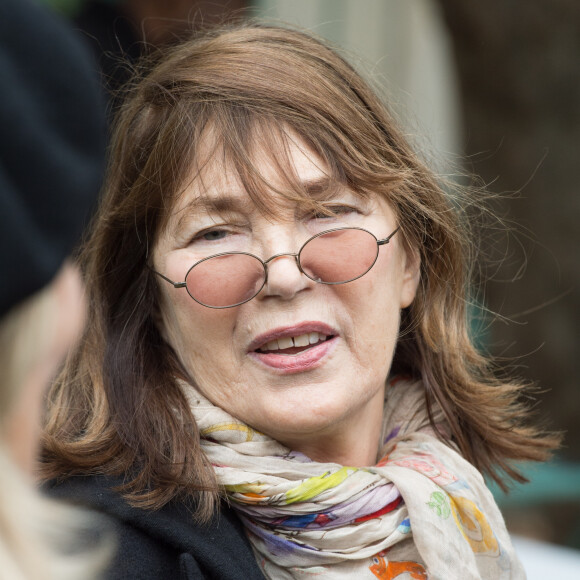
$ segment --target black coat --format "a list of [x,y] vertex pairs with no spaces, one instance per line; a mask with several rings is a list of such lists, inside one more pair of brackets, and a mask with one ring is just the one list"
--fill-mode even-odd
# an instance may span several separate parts
[[201,579],[248,580],[264,578],[255,560],[241,523],[231,508],[224,504],[209,525],[200,525],[195,523],[189,507],[184,502],[171,502],[158,511],[145,510],[132,507],[117,493],[112,490],[120,482],[103,476],[88,477],[72,477],[58,484],[51,483],[44,487],[48,495],[90,508],[106,515],[113,522],[117,543],[117,551],[105,576],[105,580],[196,580]]

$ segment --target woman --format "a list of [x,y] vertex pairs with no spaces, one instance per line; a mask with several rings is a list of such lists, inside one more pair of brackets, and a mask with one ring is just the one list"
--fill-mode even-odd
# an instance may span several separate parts
[[67,479],[52,492],[91,505],[118,518],[122,554],[110,576],[122,578],[212,578],[293,577],[392,578],[405,573],[414,578],[523,578],[499,512],[478,470],[502,482],[502,473],[522,481],[510,460],[543,460],[555,442],[525,425],[526,413],[517,402],[519,386],[494,378],[488,361],[471,344],[465,311],[471,238],[457,196],[452,202],[410,149],[379,100],[352,68],[323,43],[301,32],[256,24],[244,24],[196,38],[169,52],[136,87],[118,119],[105,198],[82,258],[90,295],[89,329],[51,394],[45,441],[45,477]]

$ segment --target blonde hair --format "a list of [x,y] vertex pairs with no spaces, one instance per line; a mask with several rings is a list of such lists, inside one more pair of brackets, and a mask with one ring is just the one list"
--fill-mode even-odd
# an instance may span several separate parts
[[[43,497],[35,488],[33,482],[17,466],[5,438],[6,421],[28,376],[50,348],[53,335],[52,329],[57,311],[53,287],[49,286],[11,309],[0,321],[0,578],[8,580],[73,580],[94,578],[101,571],[111,552],[111,540],[103,530],[100,521],[77,509]],[[89,537],[96,541],[89,544]]]
[[0,321],[0,425],[2,424],[13,402],[31,369],[39,358],[39,353],[44,353],[50,347],[51,329],[55,321],[56,311],[55,296],[50,285],[12,308]]
[[[421,279],[416,299],[402,314],[401,333],[392,368],[422,378],[428,407],[440,406],[449,422],[450,437],[470,462],[503,485],[504,474],[523,481],[510,460],[544,460],[558,439],[540,433],[528,421],[528,410],[519,402],[520,384],[494,376],[492,361],[477,351],[470,336],[466,300],[470,295],[473,237],[460,194],[451,198],[410,148],[382,102],[353,68],[325,43],[300,31],[254,23],[244,23],[214,30],[173,49],[138,83],[122,109],[116,128],[105,195],[82,259],[90,292],[89,329],[50,394],[49,420],[44,441],[45,476],[52,477],[92,471],[127,474],[126,499],[143,507],[158,507],[178,495],[196,495],[200,515],[209,516],[218,491],[212,469],[200,449],[198,428],[175,378],[187,376],[157,328],[158,288],[154,274],[147,268],[150,252],[184,184],[207,159],[206,135],[214,137],[215,149],[238,174],[246,191],[261,210],[271,210],[271,189],[256,165],[256,149],[271,151],[289,128],[323,161],[332,184],[343,183],[360,196],[384,196],[395,212],[407,245],[420,253]],[[282,159],[277,164],[290,187],[278,192],[303,203],[314,203],[286,169],[291,166]]]

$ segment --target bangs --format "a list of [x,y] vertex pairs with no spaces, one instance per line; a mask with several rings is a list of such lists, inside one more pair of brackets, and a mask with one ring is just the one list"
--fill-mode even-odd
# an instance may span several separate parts
[[[237,106],[230,103],[212,103],[211,110],[205,110],[206,117],[203,121],[197,115],[192,162],[188,176],[177,192],[178,200],[195,182],[206,207],[212,207],[213,196],[207,194],[212,185],[208,180],[217,170],[235,177],[259,212],[271,217],[280,216],[281,207],[298,207],[304,213],[318,213],[329,216],[333,213],[328,204],[345,188],[364,199],[385,193],[385,184],[390,191],[398,180],[390,172],[381,178],[367,171],[353,171],[353,163],[344,163],[344,155],[333,146],[331,136],[321,134],[320,128],[299,126],[278,120],[267,114],[261,114],[244,106]],[[309,159],[321,173],[314,181],[303,181],[296,170],[293,155],[297,150]],[[381,183],[382,187],[377,187],[377,182]]]
[[[281,29],[242,27],[220,34],[192,40],[171,50],[167,58],[136,86],[136,97],[130,103],[124,123],[133,128],[133,134],[123,140],[120,149],[131,156],[123,162],[122,178],[127,184],[126,190],[138,193],[133,184],[139,184],[146,207],[152,207],[152,234],[154,238],[175,208],[176,202],[193,183],[210,204],[210,168],[225,172],[239,183],[257,209],[264,214],[279,214],[281,202],[324,214],[331,199],[344,188],[363,198],[375,197],[384,198],[401,218],[421,187],[421,175],[415,158],[384,106],[347,62],[317,40],[293,31]],[[314,184],[301,182],[292,161],[297,148],[318,166],[324,179]]]

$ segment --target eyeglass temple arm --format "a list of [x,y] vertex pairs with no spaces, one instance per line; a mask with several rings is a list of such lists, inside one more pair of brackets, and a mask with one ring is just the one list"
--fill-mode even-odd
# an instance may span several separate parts
[[391,238],[400,230],[400,226],[399,226],[386,238],[381,240],[377,240],[378,246],[388,244]]
[[165,276],[159,272],[150,267],[149,268],[150,270],[171,284],[176,288],[181,288],[186,287],[186,282],[175,282]]

